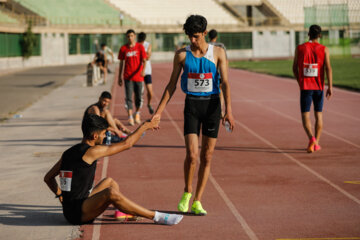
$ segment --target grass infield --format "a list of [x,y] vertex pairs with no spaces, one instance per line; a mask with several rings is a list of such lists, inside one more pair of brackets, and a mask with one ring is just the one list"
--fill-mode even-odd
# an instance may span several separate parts
[[[331,57],[330,61],[333,71],[333,85],[337,87],[358,91],[360,91],[360,58],[342,57],[337,57]],[[293,60],[263,60],[259,61],[233,61],[229,63],[230,67],[253,71],[256,72],[269,74],[284,77],[294,78],[292,71],[292,64]],[[328,80],[325,80],[326,85]]]

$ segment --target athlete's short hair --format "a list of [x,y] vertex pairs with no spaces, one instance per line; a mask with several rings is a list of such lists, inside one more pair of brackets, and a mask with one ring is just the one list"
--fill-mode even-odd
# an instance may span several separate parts
[[210,40],[212,40],[216,38],[218,34],[216,30],[214,29],[213,29],[209,31],[208,35]]
[[127,29],[126,35],[131,34],[129,33],[134,33],[135,35],[135,31],[133,29],[129,29],[128,31]]
[[107,120],[97,115],[93,114],[87,114],[89,115],[85,116],[82,122],[82,130],[84,138],[89,139],[91,138],[92,134],[102,131],[108,128],[109,126]]
[[101,43],[101,48],[105,47],[107,45],[105,43]]
[[320,37],[321,33],[321,31],[322,31],[320,26],[318,25],[311,25],[309,29],[309,34],[308,32],[310,39],[316,39],[316,38]]
[[137,39],[138,37],[138,42],[142,42],[145,41],[146,37],[146,33],[142,32],[141,32],[136,36],[138,36]]
[[200,15],[190,15],[186,20],[185,25],[184,23],[183,28],[184,30],[186,35],[191,36],[196,33],[202,33],[206,31],[207,23],[207,22],[206,18]]
[[100,98],[105,98],[112,99],[111,93],[110,93],[107,91],[103,91],[100,96]]

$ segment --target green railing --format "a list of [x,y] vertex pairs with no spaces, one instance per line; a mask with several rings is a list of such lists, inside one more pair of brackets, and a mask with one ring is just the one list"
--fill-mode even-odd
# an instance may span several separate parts
[[[0,33],[0,57],[17,57],[22,56],[22,52],[23,34],[21,33]],[[33,53],[32,56],[40,56],[41,54],[41,35],[39,34],[35,34],[36,39],[36,43],[33,49]]]

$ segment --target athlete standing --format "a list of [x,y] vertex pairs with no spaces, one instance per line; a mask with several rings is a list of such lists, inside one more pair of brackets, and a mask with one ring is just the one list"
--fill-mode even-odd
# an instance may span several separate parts
[[210,166],[217,138],[221,116],[220,93],[220,85],[218,69],[220,69],[222,81],[222,89],[225,100],[225,113],[223,119],[223,124],[228,121],[231,131],[234,127],[234,119],[232,115],[230,92],[230,88],[228,80],[228,72],[226,58],[224,49],[209,44],[205,41],[207,21],[203,16],[197,15],[191,15],[186,21],[183,27],[187,36],[189,37],[191,44],[185,48],[180,49],[176,52],[173,63],[173,69],[169,83],[165,89],[160,103],[153,117],[154,118],[160,117],[167,103],[171,98],[175,90],[181,71],[183,70],[181,77],[181,87],[186,96],[184,114],[184,131],[186,150],[186,156],[184,164],[184,170],[185,184],[184,193],[178,206],[179,211],[183,212],[187,212],[192,194],[192,182],[198,157],[200,127],[202,130],[202,134],[200,158],[200,166],[198,174],[198,180],[194,200],[191,209],[192,212],[199,215],[205,215],[208,213],[202,208],[201,200],[210,172]]
[[150,42],[146,41],[146,33],[142,32],[141,31],[138,35],[138,43],[142,44],[144,47],[147,55],[146,60],[145,73],[144,80],[147,92],[147,106],[150,114],[151,114],[155,113],[151,105],[151,101],[153,96],[152,81],[152,70],[150,58],[151,58],[152,50],[152,46]]
[[[298,82],[301,92],[300,101],[303,126],[308,137],[309,141],[307,152],[310,153],[321,149],[319,142],[323,126],[323,119],[322,114],[324,94],[324,73],[326,72],[328,83],[328,88],[326,92],[326,96],[329,101],[333,93],[332,86],[332,67],[331,69],[329,50],[324,45],[319,44],[318,40],[321,36],[321,27],[317,25],[312,25],[309,29],[309,41],[297,47],[294,58],[293,65],[293,72]],[[314,109],[316,122],[315,123],[315,136],[313,135],[310,118],[310,109],[312,101],[314,104]]]

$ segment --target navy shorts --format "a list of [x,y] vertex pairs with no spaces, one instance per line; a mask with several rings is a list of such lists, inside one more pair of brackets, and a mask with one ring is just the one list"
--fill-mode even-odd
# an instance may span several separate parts
[[144,80],[146,85],[147,84],[152,84],[152,79],[151,75],[145,75]]
[[314,111],[317,112],[322,112],[323,107],[324,95],[323,91],[321,90],[301,90],[300,98],[301,112],[310,112],[311,105],[312,101],[314,104]]
[[209,137],[213,138],[217,138],[221,116],[221,107],[219,95],[212,95],[207,98],[192,96],[187,95],[185,102],[184,115],[184,135],[194,133],[199,136],[200,132],[200,126],[202,129],[202,134]]

